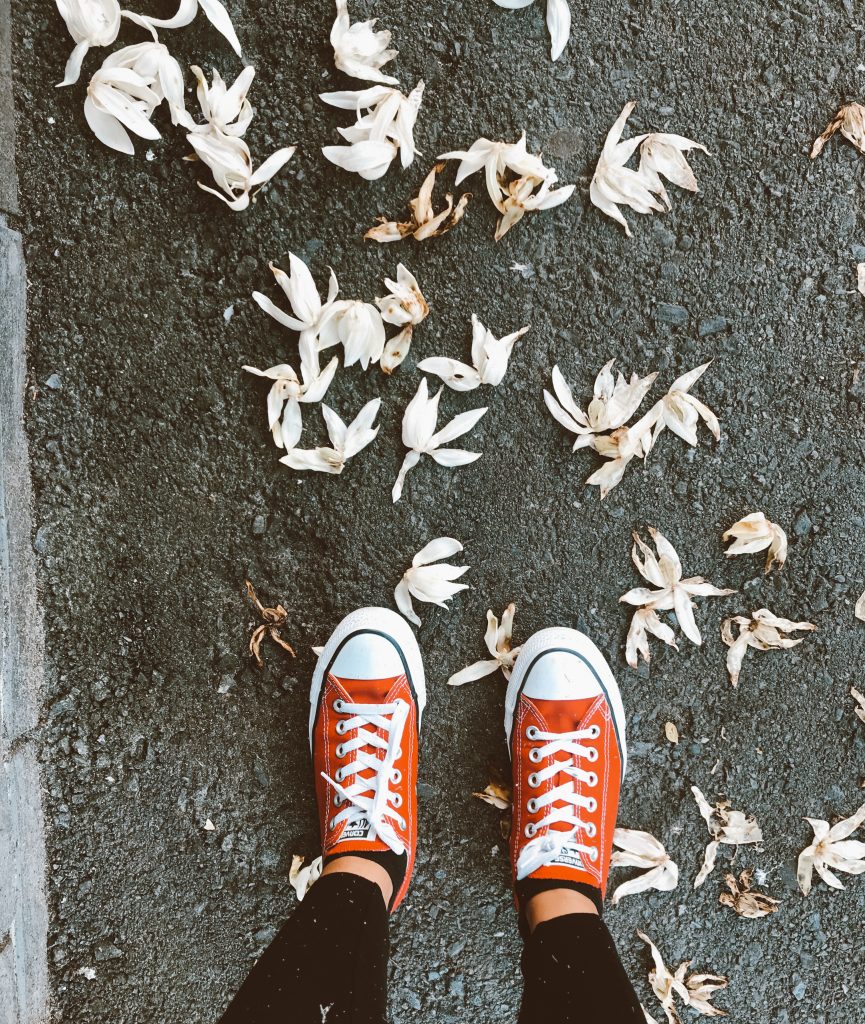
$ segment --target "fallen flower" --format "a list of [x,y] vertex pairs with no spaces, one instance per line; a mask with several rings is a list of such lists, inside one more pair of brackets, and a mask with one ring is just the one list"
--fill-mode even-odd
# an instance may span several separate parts
[[567,185],[551,191],[551,186],[557,179],[554,174],[543,179],[538,179],[528,176],[509,182],[505,189],[503,202],[504,212],[498,222],[494,237],[497,243],[528,212],[552,209],[568,200],[575,190],[576,185]]
[[419,463],[421,455],[428,454],[440,465],[451,467],[469,464],[480,458],[482,453],[441,447],[472,429],[487,411],[486,406],[456,415],[445,427],[436,432],[439,400],[443,389],[439,390],[431,399],[428,395],[427,379],[423,377],[416,394],[405,410],[402,425],[402,440],[406,448],[410,449],[403,462],[392,492],[393,502],[399,501],[407,473]]
[[[678,377],[672,384],[669,390],[644,417],[629,429],[630,434],[641,440],[646,455],[666,427],[691,446],[698,445],[697,429],[701,418],[706,423],[716,440],[720,440],[720,426],[717,416],[702,402],[690,394],[690,390],[711,365],[709,361]],[[651,440],[649,441],[649,427],[651,427]]]
[[469,588],[467,584],[453,582],[468,572],[469,566],[456,566],[438,561],[463,551],[463,545],[453,538],[442,537],[430,542],[414,556],[411,567],[406,571],[396,588],[394,595],[397,608],[410,621],[420,627],[421,621],[413,609],[412,597],[422,602],[432,603],[447,609],[447,602],[458,592]]
[[714,806],[710,805],[698,787],[692,785],[691,790],[698,805],[700,812],[706,823],[712,839],[706,847],[704,862],[694,882],[695,889],[701,886],[714,868],[719,845],[733,845],[760,844],[763,840],[762,832],[755,819],[742,812],[729,809],[730,805],[728,801],[718,802]]
[[257,170],[253,170],[252,159],[249,148],[243,139],[214,130],[206,134],[190,133],[186,138],[196,152],[185,160],[201,160],[210,169],[218,189],[214,189],[198,181],[198,187],[218,197],[233,211],[241,212],[250,205],[252,189],[262,186],[272,178],[295,153],[296,147],[285,147],[276,151],[261,164]]
[[853,708],[857,717],[865,724],[865,696],[859,690],[854,687],[851,687],[850,693],[858,705],[858,707]]
[[381,243],[399,241],[406,237],[411,236],[420,241],[433,237],[438,237],[450,231],[463,218],[471,193],[464,193],[454,208],[452,193],[445,195],[445,208],[437,214],[433,210],[431,201],[436,175],[445,166],[441,162],[434,166],[425,179],[417,196],[408,203],[411,209],[411,219],[405,222],[389,221],[383,215],[377,218],[380,223],[366,232],[363,238]]
[[574,400],[572,392],[557,365],[553,366],[552,377],[553,394],[544,389],[544,400],[553,417],[566,429],[577,435],[572,451],[588,446],[598,451],[599,446],[598,435],[616,430],[624,426],[634,414],[648,392],[657,376],[657,371],[642,378],[633,373],[629,383],[620,372],[615,379],[611,371],[616,359],[611,359],[602,367],[595,380],[592,400],[584,413]]
[[441,155],[439,159],[459,159],[460,163],[456,176],[457,185],[468,176],[484,168],[488,194],[501,215],[497,225],[495,240],[499,241],[510,228],[521,219],[526,211],[549,209],[566,201],[573,193],[575,186],[568,185],[551,192],[551,186],[559,181],[555,169],[545,166],[540,156],[527,153],[525,131],[516,144],[480,138],[467,150],[452,151]]
[[450,389],[463,392],[473,390],[484,384],[498,387],[504,377],[513,348],[517,340],[530,329],[529,325],[499,339],[472,313],[472,367],[459,361],[443,357],[426,359],[418,364],[418,370],[438,376]]
[[339,288],[335,273],[331,268],[327,299],[323,305],[308,266],[294,254],[289,253],[290,275],[286,274],[271,262],[269,266],[277,282],[289,301],[293,315],[287,314],[262,293],[254,290],[252,297],[259,307],[284,326],[300,333],[300,340],[308,339],[317,340],[322,320],[336,298]]
[[674,184],[691,192],[700,191],[695,174],[682,153],[695,149],[700,150],[708,155],[708,150],[702,145],[679,135],[666,133],[650,133],[643,141],[640,148],[640,172],[644,177],[651,191],[657,194],[668,210],[672,208],[669,196],[661,180],[662,176]]
[[787,555],[787,535],[781,527],[769,521],[761,511],[747,515],[736,523],[723,534],[722,540],[734,539],[734,543],[725,551],[727,557],[768,549],[766,563],[764,571],[768,573],[775,563],[780,568],[784,565]]
[[78,81],[83,61],[90,47],[101,47],[113,44],[119,33],[121,14],[118,0],[56,0],[57,7],[75,44],[74,48],[66,63],[63,82],[58,83],[58,87],[71,85]]
[[318,879],[321,875],[323,865],[322,856],[316,857],[308,866],[303,867],[305,857],[298,855],[293,855],[289,873],[289,881],[296,893],[298,901],[302,901],[309,889]]
[[490,782],[482,792],[475,792],[471,795],[500,810],[506,811],[510,809],[512,805],[512,791],[510,787],[496,783]]
[[[681,153],[694,148],[707,152],[704,146],[678,135],[663,133],[643,133],[622,142],[621,137],[628,119],[636,104],[630,101],[624,107],[608,133],[590,185],[590,199],[602,212],[622,225],[627,236],[631,238],[631,230],[618,206],[626,205],[639,214],[648,215],[670,207],[669,197],[661,180],[661,174],[672,182],[692,191],[697,191],[696,177]],[[641,162],[637,171],[626,166],[639,145],[641,148]]]
[[322,154],[332,163],[367,180],[375,180],[384,175],[399,152],[402,167],[406,169],[412,162],[416,153],[413,134],[424,89],[424,82],[420,81],[407,97],[397,89],[379,85],[364,90],[324,93],[319,96],[326,103],[344,109],[355,110],[358,118],[353,126],[338,129],[340,135],[348,142],[348,146],[322,146]]
[[812,159],[818,156],[822,151],[826,143],[834,134],[840,130],[842,136],[852,143],[858,151],[865,154],[865,107],[858,103],[854,102],[841,106],[824,131],[814,142],[810,154]]
[[278,364],[263,371],[245,363],[243,369],[253,374],[273,381],[267,400],[268,424],[277,447],[291,449],[295,447],[301,436],[302,426],[300,403],[315,403],[322,400],[332,381],[338,365],[338,358],[334,356],[322,372],[315,340],[310,337],[302,337],[299,344],[301,373],[300,378],[289,364]]
[[863,592],[857,600],[854,610],[855,617],[861,621],[865,621],[865,592]]
[[374,31],[377,19],[351,24],[346,0],[336,0],[336,19],[330,32],[330,41],[334,51],[334,61],[337,68],[351,77],[363,80],[398,85],[398,79],[382,73],[381,68],[397,56],[398,50],[388,48],[391,40],[391,32],[386,30]]
[[672,860],[659,840],[647,832],[616,827],[613,837],[614,846],[619,848],[613,852],[610,865],[611,869],[619,867],[633,867],[644,869],[644,873],[619,885],[613,893],[610,902],[614,906],[624,897],[652,889],[669,892],[677,887],[679,876],[678,866]]
[[[547,25],[551,40],[551,60],[557,61],[569,40],[571,24],[571,13],[567,0],[547,0],[546,17]],[[493,0],[499,6],[511,10],[524,8],[530,5],[534,0]]]
[[146,42],[125,47],[109,55],[90,80],[84,105],[85,118],[98,139],[110,148],[129,155],[135,152],[128,130],[142,138],[153,140],[160,138],[160,134],[150,120],[156,108],[167,99],[172,121],[176,125],[187,117],[184,107],[182,70],[165,46],[156,42]]
[[[726,661],[728,671],[732,685],[737,686],[745,653],[749,647],[762,651],[774,649],[789,649],[801,643],[804,638],[793,638],[787,635],[794,631],[814,631],[817,627],[809,622],[796,622],[776,616],[767,609],[763,608],[756,611],[750,616],[736,616],[723,620],[721,627],[721,636],[723,641],[729,648]],[[738,626],[738,636],[734,636],[734,626]]]
[[349,367],[358,362],[365,371],[371,363],[378,362],[384,350],[386,335],[381,313],[374,305],[358,300],[338,300],[330,302],[320,321],[318,349],[322,350],[341,344],[344,350],[344,366]]
[[[729,980],[722,976],[703,974],[686,975],[692,961],[684,961],[673,974],[668,970],[658,949],[645,933],[638,930],[637,935],[649,945],[655,968],[649,973],[649,982],[665,1013],[669,1024],[681,1024],[675,1001],[675,995],[679,997],[685,1005],[706,1016],[725,1016],[725,1012],[713,1006],[711,1000],[717,991],[727,986]],[[644,1007],[647,1019],[651,1019]]]
[[247,596],[264,621],[254,631],[249,642],[249,649],[259,668],[263,668],[263,661],[260,651],[262,641],[268,636],[293,657],[297,656],[292,646],[282,639],[280,631],[286,624],[287,612],[281,604],[271,607],[265,607],[258,598],[252,583],[248,578],[245,582],[247,590]]
[[348,427],[339,416],[326,405],[322,405],[322,413],[326,423],[331,446],[306,450],[292,448],[279,461],[296,470],[312,470],[337,475],[342,473],[347,460],[355,455],[370,443],[377,436],[379,427],[372,428],[381,403],[378,398],[366,404]]
[[728,873],[725,877],[726,886],[731,891],[719,893],[719,903],[732,909],[741,916],[750,919],[761,918],[778,911],[779,901],[764,893],[753,891],[751,885],[754,872],[746,870],[740,873],[738,882],[734,874]]
[[222,134],[240,137],[244,135],[252,119],[254,112],[247,95],[255,75],[255,67],[246,66],[228,89],[218,70],[212,68],[212,82],[210,86],[202,69],[193,64],[190,68],[198,82],[197,97],[201,111],[207,123],[199,126],[190,118],[187,126],[191,131],[201,133],[216,130]]
[[516,659],[520,651],[520,647],[512,648],[512,635],[513,623],[516,607],[512,602],[506,607],[500,622],[490,609],[487,613],[487,628],[485,634],[485,643],[492,658],[476,662],[451,676],[447,681],[448,685],[457,686],[485,677],[501,669],[505,679],[509,679]]
[[812,887],[812,874],[815,869],[825,883],[836,890],[846,888],[833,871],[838,871],[852,875],[865,874],[865,842],[848,839],[865,821],[865,803],[853,815],[838,822],[830,828],[828,821],[806,818],[814,832],[814,841],[798,856],[797,879],[803,895],[808,896]]
[[242,56],[240,43],[225,7],[219,0],[180,0],[178,12],[169,19],[161,19],[135,14],[129,11],[124,11],[123,16],[141,26],[152,30],[156,28],[174,29],[187,26],[193,21],[197,13],[199,5],[212,25],[226,38],[238,57]]
[[724,596],[735,594],[736,590],[717,588],[699,576],[682,579],[682,566],[678,554],[668,540],[657,530],[650,527],[649,531],[657,552],[657,557],[637,534],[633,533],[632,559],[641,577],[660,589],[654,590],[643,587],[634,588],[620,598],[620,602],[641,607],[641,612],[634,613],[626,644],[626,660],[631,667],[637,668],[640,655],[649,661],[648,631],[669,645],[675,647],[672,630],[659,620],[655,612],[674,610],[682,631],[694,644],[701,645],[702,639],[694,617],[693,597]]
[[397,334],[388,340],[380,359],[380,366],[385,373],[389,374],[400,365],[408,353],[411,344],[414,326],[422,322],[429,314],[429,307],[415,277],[401,262],[397,267],[397,280],[385,278],[388,295],[376,299],[383,321],[402,328]]

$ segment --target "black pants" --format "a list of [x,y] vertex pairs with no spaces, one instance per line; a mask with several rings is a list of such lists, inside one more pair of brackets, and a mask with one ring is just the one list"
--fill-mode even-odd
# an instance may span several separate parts
[[[387,1016],[388,915],[377,884],[346,872],[322,876],[256,964],[226,1012],[220,1024],[385,1024]],[[612,939],[604,923],[595,915],[566,915],[540,924],[526,941],[521,963],[525,984],[519,1024],[641,1024],[645,1019],[638,1000],[620,962]]]

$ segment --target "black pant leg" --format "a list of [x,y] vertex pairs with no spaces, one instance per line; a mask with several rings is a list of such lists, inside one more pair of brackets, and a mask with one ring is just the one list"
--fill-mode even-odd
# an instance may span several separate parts
[[221,1024],[331,1024],[385,1024],[387,1007],[388,915],[379,886],[369,880],[346,873],[322,875],[252,969],[221,1020]]
[[621,963],[611,935],[602,920],[594,914],[570,914],[541,923],[526,940],[522,960],[525,985],[519,1024],[643,1024],[645,1018],[638,999]]

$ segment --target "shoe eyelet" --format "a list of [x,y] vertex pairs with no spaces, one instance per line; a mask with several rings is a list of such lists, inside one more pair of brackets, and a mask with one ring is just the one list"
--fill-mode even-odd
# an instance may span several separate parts
[[341,720],[336,723],[335,732],[339,735],[343,735],[345,731],[345,721]]
[[395,793],[392,798],[392,803],[395,808],[399,808],[403,802],[402,797],[399,793]]
[[338,807],[342,805],[343,799],[341,794],[337,793],[335,796],[333,801],[334,807]]
[[599,853],[597,848],[592,848],[589,856],[591,861],[594,862],[598,860]]
[[530,799],[527,803],[527,809],[530,814],[535,814],[537,811],[537,803],[535,799]]
[[539,780],[537,773],[531,773],[527,780],[529,787],[536,788],[540,785]]
[[341,758],[345,755],[344,745],[339,743],[335,749],[335,754],[337,758]]
[[402,749],[398,748],[396,752],[395,757],[397,760],[401,758],[402,758],[403,754]]
[[587,803],[587,809],[590,813],[594,813],[597,809],[597,800],[594,798],[589,798],[589,801]]
[[591,727],[590,732],[590,738],[595,739],[599,738],[601,733],[600,727],[596,724]]
[[[334,779],[336,782],[341,783],[344,777],[342,769],[338,769],[334,774]],[[339,794],[336,795],[339,797]]]
[[590,838],[594,838],[597,833],[597,826],[591,822],[586,825],[585,830],[585,834]]
[[531,748],[529,752],[529,760],[533,763],[539,763],[541,760],[540,748]]
[[333,701],[332,707],[335,712],[340,713],[342,712],[344,706],[344,702],[340,698]]
[[401,830],[405,831],[407,828],[407,823],[405,819],[401,817],[400,817],[398,822]]
[[525,834],[527,838],[532,838],[536,833],[536,826],[532,823],[528,823],[525,828]]
[[591,772],[587,781],[587,785],[588,785],[592,788],[596,787],[598,783],[598,777],[595,772]]
[[395,784],[400,783],[402,779],[402,772],[398,769],[394,769],[391,774],[391,781]]
[[529,726],[526,730],[525,736],[530,740],[537,739],[538,731],[537,727],[533,726]]
[[589,747],[586,756],[587,760],[591,763],[597,762],[599,756],[597,748]]
[[328,827],[330,831],[334,830],[336,826],[336,822],[334,818],[331,818],[328,824]]

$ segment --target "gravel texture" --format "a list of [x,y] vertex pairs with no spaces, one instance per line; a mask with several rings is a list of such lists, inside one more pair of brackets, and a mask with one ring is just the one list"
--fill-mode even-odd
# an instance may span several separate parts
[[[795,857],[811,836],[802,816],[846,817],[862,802],[865,736],[847,695],[865,655],[865,627],[853,620],[852,603],[865,584],[863,557],[863,300],[855,292],[855,261],[865,258],[861,219],[862,157],[838,136],[812,164],[807,150],[841,100],[861,98],[863,20],[852,4],[731,3],[574,5],[574,32],[562,61],[551,65],[542,4],[510,13],[485,0],[442,0],[434,11],[390,0],[352,4],[394,30],[403,85],[427,81],[416,137],[424,156],[371,185],[328,166],[317,151],[347,119],[318,102],[317,92],[351,85],[331,68],[329,2],[229,1],[247,59],[259,69],[251,97],[260,110],[247,136],[256,155],[296,142],[300,152],[247,213],[235,215],[197,188],[184,139],[159,111],[164,140],[138,143],[135,159],[105,151],[90,135],[80,111],[86,84],[56,91],[71,43],[51,5],[13,4],[23,233],[30,276],[30,437],[37,502],[35,539],[49,655],[43,755],[52,914],[49,952],[59,1021],[213,1021],[295,902],[286,874],[292,852],[318,852],[304,721],[314,645],[354,606],[385,602],[416,549],[442,533],[464,540],[472,587],[446,612],[427,606],[420,634],[431,684],[423,741],[419,863],[413,890],[394,923],[393,1022],[513,1020],[519,998],[518,943],[497,813],[469,796],[507,766],[499,678],[448,690],[446,676],[482,654],[484,611],[517,601],[516,640],[549,623],[585,628],[617,667],[628,711],[632,762],[619,821],[661,836],[683,871],[678,890],[629,898],[607,918],[648,1007],[647,955],[634,930],[647,929],[672,965],[686,958],[732,979],[717,1001],[737,1021],[844,1024],[865,1016],[862,956],[865,880],[833,893],[820,882],[806,901],[795,888]],[[265,385],[239,370],[294,358],[295,341],[251,302],[253,288],[277,295],[266,264],[292,251],[307,259],[322,286],[333,264],[345,296],[371,299],[401,259],[416,273],[432,308],[408,361],[392,376],[340,371],[327,399],[346,415],[381,393],[382,433],[339,479],[294,475],[279,464],[265,427]],[[723,437],[690,450],[670,433],[603,503],[583,483],[597,459],[577,452],[543,407],[541,391],[555,361],[584,399],[601,364],[615,355],[623,372],[661,372],[656,391],[701,360],[715,361],[695,391],[721,416]],[[529,217],[495,246],[494,214],[478,177],[465,222],[443,240],[386,247],[360,240],[376,214],[401,215],[436,154],[485,136],[515,138],[522,128],[578,193],[559,210]],[[466,445],[486,453],[476,464],[450,472],[427,461],[410,474],[402,502],[391,506],[402,410],[419,383],[413,357],[468,354],[472,311],[500,334],[532,322],[500,389],[441,398],[447,415],[485,403],[491,408]],[[633,240],[589,205],[587,185],[606,130],[629,98],[640,101],[630,130],[674,130],[707,144],[713,156],[694,155],[700,195],[673,190],[670,215],[631,219]],[[628,615],[616,599],[638,581],[629,560],[630,531],[655,524],[677,545],[687,570],[742,594],[700,604],[705,646],[655,651],[650,670],[629,671],[622,655]],[[730,851],[701,890],[691,890],[707,834],[688,790],[692,782],[756,815],[766,834],[764,850],[742,849],[736,867],[762,867],[782,909],[767,920],[745,922],[717,903]],[[738,692],[726,680],[720,618],[764,606],[820,626],[797,650],[748,657]],[[762,576],[762,555],[725,561],[720,533],[754,508],[788,528],[792,549],[784,572]],[[242,594],[248,573],[263,596],[286,605],[297,661],[272,648],[260,673],[244,648],[255,619]],[[241,64],[202,16],[191,28],[162,36],[181,60],[236,74]],[[308,411],[305,437],[324,441],[320,419]],[[663,739],[667,719],[683,736],[675,748]]]

